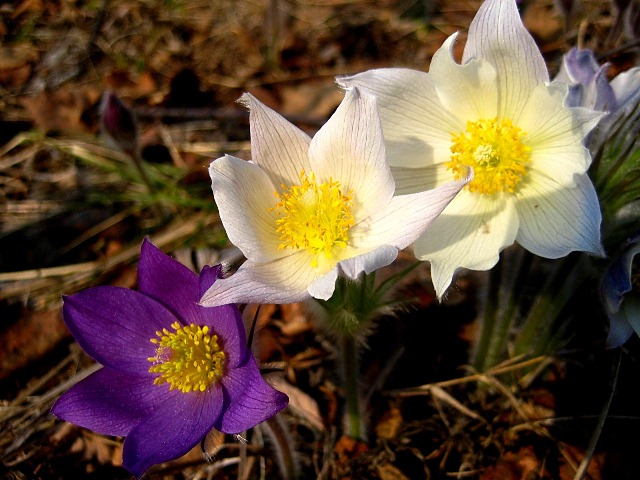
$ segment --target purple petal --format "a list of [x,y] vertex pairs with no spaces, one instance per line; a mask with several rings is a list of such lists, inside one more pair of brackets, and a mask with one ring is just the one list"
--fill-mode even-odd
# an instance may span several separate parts
[[161,403],[166,395],[166,388],[161,388],[152,384],[153,380],[146,376],[137,376],[120,372],[103,367],[71,388],[58,399],[52,408],[51,413],[64,420],[99,433],[107,435],[125,436],[153,410],[157,405]]
[[155,299],[164,305],[186,325],[193,323],[198,325],[199,313],[197,306],[199,300],[198,291],[199,280],[197,275],[179,262],[165,254],[145,238],[142,246],[138,271],[138,288],[140,292]]
[[[224,351],[227,358],[227,368],[234,368],[245,361],[248,353],[246,335],[243,321],[240,312],[235,304],[229,304],[215,307],[208,307],[198,306],[199,316],[199,325],[208,325],[219,337]],[[220,266],[211,267],[205,266],[200,275],[200,288],[199,292],[201,297],[211,287],[216,280],[222,276],[222,270]]]
[[578,49],[574,46],[564,55],[559,76],[566,75],[571,82],[587,84],[593,79],[600,66],[593,52],[587,49]]
[[632,284],[631,277],[634,257],[640,252],[640,236],[636,236],[627,242],[621,255],[614,260],[605,271],[601,280],[601,290],[605,304],[606,312],[610,314],[618,312],[624,295],[632,290]]
[[606,341],[606,348],[612,349],[623,345],[631,336],[634,330],[622,315],[615,314],[609,316],[610,321],[610,325]]
[[169,327],[176,319],[165,307],[142,293],[118,287],[102,286],[89,289],[68,297],[64,297],[63,315],[66,325],[81,347],[96,361],[113,369],[140,375],[148,374],[149,363],[147,359],[155,355],[155,345],[149,341],[156,336],[155,332]]
[[249,361],[242,367],[228,371],[222,381],[228,406],[222,413],[221,418],[214,424],[215,428],[223,432],[231,434],[239,433],[253,427],[267,419],[272,417],[287,406],[288,398],[285,394],[276,390],[267,384],[260,374],[254,358],[250,357]]
[[224,406],[223,401],[222,388],[213,388],[205,393],[195,392],[184,393],[178,390],[172,390],[164,400],[163,404],[141,423],[131,431],[125,440],[123,454],[123,465],[138,478],[152,465],[175,459],[183,455],[193,448],[211,429],[220,416],[221,411]]

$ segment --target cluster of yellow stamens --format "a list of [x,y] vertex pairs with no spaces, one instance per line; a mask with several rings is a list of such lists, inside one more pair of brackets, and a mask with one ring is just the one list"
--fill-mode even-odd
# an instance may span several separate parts
[[474,179],[466,187],[469,191],[484,194],[493,194],[499,192],[514,193],[527,172],[527,165],[530,160],[530,148],[523,143],[524,133],[509,120],[494,119],[467,122],[466,130],[459,134],[452,134],[451,160],[445,163],[446,167],[453,172],[456,179],[464,177],[467,173],[467,167],[473,167],[475,175]]
[[354,225],[354,218],[351,209],[353,202],[352,193],[345,194],[341,191],[339,182],[330,181],[317,184],[313,173],[308,177],[303,170],[300,175],[300,184],[288,187],[281,194],[275,193],[280,200],[275,207],[280,216],[277,220],[277,232],[281,234],[279,249],[307,249],[312,255],[312,266],[316,269],[320,255],[327,259],[332,257],[336,248],[341,249],[347,246],[349,229]]
[[150,368],[149,372],[161,374],[154,380],[154,384],[160,385],[168,382],[171,390],[178,389],[186,393],[192,391],[204,391],[222,377],[224,370],[225,353],[220,348],[217,335],[211,334],[208,326],[201,327],[193,324],[185,326],[175,321],[171,326],[174,332],[165,329],[156,332],[157,337],[149,340],[157,346],[155,356],[147,359],[153,364]]

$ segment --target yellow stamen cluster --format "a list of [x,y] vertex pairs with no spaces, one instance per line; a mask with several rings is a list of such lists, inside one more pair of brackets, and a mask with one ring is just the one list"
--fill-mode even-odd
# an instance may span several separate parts
[[318,184],[315,179],[315,175],[307,176],[303,170],[300,175],[300,184],[286,188],[281,194],[276,194],[280,200],[275,207],[281,216],[277,221],[277,232],[281,234],[279,249],[307,249],[312,255],[312,267],[317,268],[319,257],[330,258],[334,255],[336,248],[341,249],[347,246],[349,229],[354,225],[354,217],[351,211],[353,200],[351,193],[343,194],[340,188],[340,184],[331,180]]
[[171,390],[178,389],[183,392],[198,391],[203,392],[223,376],[224,368],[225,353],[220,348],[217,335],[212,335],[208,326],[201,327],[193,324],[185,326],[175,321],[171,326],[174,332],[165,329],[156,332],[157,337],[149,340],[157,345],[156,356],[148,358],[152,365],[148,371],[160,374],[154,381],[157,386],[168,382]]
[[469,191],[484,194],[493,194],[499,192],[514,193],[527,172],[527,165],[530,160],[530,148],[523,143],[524,132],[507,120],[494,119],[467,122],[466,130],[458,135],[452,133],[451,160],[445,163],[446,167],[453,172],[456,179],[464,177],[467,173],[467,167],[473,167],[475,175],[474,179],[466,187]]

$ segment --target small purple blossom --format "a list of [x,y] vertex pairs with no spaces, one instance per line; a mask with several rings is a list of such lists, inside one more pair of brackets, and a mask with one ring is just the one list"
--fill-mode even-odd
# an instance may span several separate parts
[[640,336],[640,274],[638,262],[636,256],[640,251],[640,234],[626,243],[620,255],[616,257],[604,273],[601,282],[601,292],[605,311],[610,321],[610,327],[606,343],[608,348],[614,348],[622,345],[630,338],[634,331]]
[[[578,49],[574,47],[563,56],[560,71],[554,80],[565,82],[569,85],[569,93],[566,100],[567,105],[571,107],[585,107],[601,111],[616,112],[628,114],[628,110],[633,108],[640,98],[640,67],[635,67],[619,74],[610,82],[607,77],[608,62],[600,66],[592,50],[586,49]],[[605,122],[611,122],[610,117],[603,118]]]
[[566,82],[569,86],[569,92],[565,101],[568,106],[573,107],[581,106],[600,111],[611,111],[616,109],[617,103],[614,91],[607,78],[607,71],[609,64],[600,65],[592,51],[587,49],[578,49],[574,47],[563,56],[560,72],[554,80]]
[[125,105],[121,99],[113,92],[107,91],[103,95],[100,107],[102,130],[116,146],[129,155],[134,155],[137,151],[139,147],[139,129],[137,120],[133,111]]
[[275,415],[288,404],[287,396],[269,386],[261,376],[256,362],[247,347],[243,322],[235,305],[204,307],[198,305],[199,299],[221,275],[221,266],[205,267],[199,276],[160,251],[147,239],[142,245],[138,275],[138,291],[108,286],[95,287],[65,298],[63,312],[65,322],[78,343],[93,359],[105,366],[61,395],[51,412],[62,419],[105,435],[124,436],[123,465],[138,478],[152,465],[180,457],[201,441],[212,428],[231,434],[240,433]]

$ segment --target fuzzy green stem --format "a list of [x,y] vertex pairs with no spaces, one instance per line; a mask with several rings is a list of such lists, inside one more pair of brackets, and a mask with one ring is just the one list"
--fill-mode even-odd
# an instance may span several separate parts
[[584,255],[576,256],[575,254],[564,259],[557,267],[551,276],[546,286],[538,295],[524,323],[523,327],[516,340],[514,351],[514,355],[527,354],[535,356],[550,352],[549,344],[554,332],[554,326],[562,311],[573,298],[575,293],[589,278],[586,272],[588,269],[587,260]]
[[341,345],[343,376],[345,395],[345,430],[346,434],[353,438],[363,440],[365,439],[365,433],[363,423],[361,408],[361,399],[359,383],[358,350],[356,340],[353,336],[343,336],[341,339]]
[[493,367],[506,359],[508,338],[512,329],[516,312],[528,275],[532,259],[532,255],[528,252],[521,250],[519,259],[516,266],[517,274],[513,282],[507,286],[507,291],[501,291],[501,298],[506,296],[503,308],[498,309],[497,315],[486,356],[483,366],[486,369]]
[[501,279],[501,264],[499,264],[489,271],[489,279],[483,315],[483,320],[480,339],[475,353],[474,366],[477,371],[483,371],[487,363],[487,357],[491,342],[491,338],[494,332],[495,325],[498,311],[498,302]]

